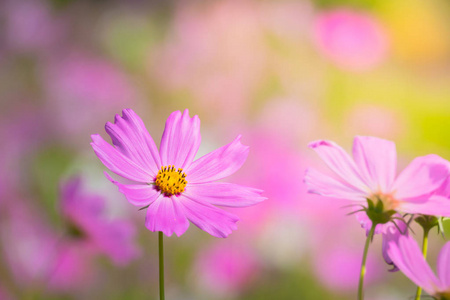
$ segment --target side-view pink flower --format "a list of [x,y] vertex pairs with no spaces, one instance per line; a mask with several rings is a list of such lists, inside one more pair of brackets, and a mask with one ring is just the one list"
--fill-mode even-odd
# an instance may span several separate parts
[[437,272],[438,276],[437,278],[424,258],[422,253],[414,239],[410,236],[402,235],[396,240],[391,241],[388,246],[387,253],[397,267],[410,279],[417,285],[421,287],[429,294],[437,299],[442,300],[450,299],[450,242],[446,243],[441,250],[437,262]]
[[[408,228],[406,223],[401,220],[401,215],[397,213],[392,216],[396,218],[391,222],[384,224],[377,224],[374,233],[378,234],[381,233],[382,237],[382,254],[383,258],[388,265],[392,266],[392,269],[388,270],[391,272],[395,272],[399,270],[396,265],[392,261],[387,253],[387,248],[389,243],[393,240],[397,240],[399,236],[404,235],[408,235]],[[357,219],[360,223],[362,228],[366,229],[366,236],[368,236],[372,226],[372,222],[366,214],[365,212],[360,212],[355,215]]]
[[333,142],[321,140],[313,142],[309,145],[322,159],[333,172],[341,178],[335,179],[312,169],[308,169],[304,179],[309,192],[325,196],[350,200],[367,207],[367,200],[371,200],[373,204],[381,202],[385,210],[399,211],[404,213],[446,216],[450,216],[450,201],[443,197],[430,197],[444,182],[450,173],[450,163],[437,155],[432,154],[416,158],[396,177],[397,161],[395,143],[375,137],[359,136],[354,138],[352,159],[343,149]]
[[261,190],[230,183],[214,182],[232,174],[242,166],[248,155],[249,147],[241,145],[239,136],[232,142],[194,161],[200,145],[200,119],[196,116],[190,118],[187,108],[183,114],[176,110],[167,119],[159,150],[142,121],[132,109],[125,109],[122,116],[116,115],[114,124],[108,122],[105,127],[112,140],[113,146],[108,143],[98,134],[92,136],[92,146],[99,159],[113,172],[120,176],[133,181],[133,183],[122,183],[105,174],[110,181],[117,185],[119,189],[134,206],[148,207],[145,224],[150,231],[161,231],[169,237],[174,233],[179,237],[187,230],[190,221],[201,229],[216,237],[226,237],[236,228],[237,216],[216,207],[215,205],[234,207],[243,207],[255,204],[265,199],[261,194]]
[[81,177],[73,177],[61,185],[61,211],[66,223],[68,232],[72,245],[87,249],[95,253],[101,253],[107,255],[116,265],[125,265],[140,255],[140,250],[135,242],[136,232],[134,225],[129,221],[118,219],[110,219],[105,213],[105,200],[102,196],[84,191]]

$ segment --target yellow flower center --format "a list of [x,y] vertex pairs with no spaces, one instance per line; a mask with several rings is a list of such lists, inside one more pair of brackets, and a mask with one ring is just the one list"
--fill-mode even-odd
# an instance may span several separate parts
[[156,177],[155,184],[159,190],[167,196],[177,195],[184,192],[187,182],[185,179],[186,175],[181,168],[176,169],[173,165],[171,166],[161,167]]

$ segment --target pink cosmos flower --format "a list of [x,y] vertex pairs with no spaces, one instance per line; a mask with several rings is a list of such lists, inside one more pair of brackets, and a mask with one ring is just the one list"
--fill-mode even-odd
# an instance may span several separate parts
[[395,145],[393,142],[378,138],[372,137],[357,136],[354,140],[353,149],[353,159],[340,147],[335,143],[323,140],[313,142],[308,146],[315,150],[328,166],[341,179],[335,179],[312,169],[306,170],[305,181],[309,192],[325,196],[350,200],[363,206],[367,206],[367,199],[375,203],[381,201],[385,210],[391,210],[414,214],[421,214],[445,216],[450,216],[450,207],[448,199],[441,197],[430,197],[444,182],[450,173],[449,162],[438,156],[433,154],[416,158],[396,177],[396,168],[397,162]]
[[148,207],[145,225],[150,231],[161,231],[169,237],[174,233],[179,237],[187,230],[190,221],[203,230],[216,237],[226,237],[236,228],[237,216],[213,206],[246,207],[264,200],[261,190],[229,183],[215,182],[232,174],[242,166],[248,155],[249,147],[241,145],[239,136],[232,142],[194,161],[200,145],[200,119],[196,116],[190,118],[187,108],[183,114],[179,111],[172,113],[167,119],[159,150],[141,120],[132,109],[125,109],[122,116],[116,115],[114,124],[108,122],[105,127],[112,140],[114,146],[109,144],[99,135],[92,135],[92,147],[99,158],[112,172],[134,182],[130,184],[120,183],[105,173],[108,179],[113,182],[133,205]]
[[237,293],[243,289],[256,277],[261,268],[261,263],[258,259],[254,250],[244,244],[237,245],[229,244],[214,244],[201,251],[198,256],[195,265],[195,278],[202,289],[214,295],[230,296]]
[[397,241],[390,242],[387,251],[389,256],[398,268],[410,279],[417,285],[423,288],[430,295],[440,300],[449,299],[450,295],[450,270],[449,266],[450,262],[450,242],[447,242],[441,250],[437,262],[437,268],[438,278],[437,278],[424,258],[422,253],[414,239],[410,236],[401,235]]
[[118,265],[122,265],[126,264],[137,257],[140,252],[134,241],[136,232],[134,227],[131,223],[124,220],[109,220],[105,215],[104,198],[95,194],[90,194],[83,191],[81,177],[75,177],[63,184],[61,190],[62,196],[61,205],[62,213],[66,220],[68,228],[68,233],[72,239],[72,246],[86,248],[89,252],[106,254],[112,261]]
[[320,50],[329,58],[339,66],[352,71],[363,71],[368,70],[379,64],[386,57],[388,46],[388,42],[387,35],[376,19],[366,14],[346,9],[339,9],[322,13],[317,17],[314,30],[316,40]]

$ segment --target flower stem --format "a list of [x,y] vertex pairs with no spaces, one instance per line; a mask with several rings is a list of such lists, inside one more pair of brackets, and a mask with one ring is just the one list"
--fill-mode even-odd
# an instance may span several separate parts
[[366,270],[366,262],[368,251],[369,246],[372,239],[375,231],[376,223],[373,223],[371,227],[370,231],[366,239],[362,261],[358,288],[358,300],[363,300],[364,294],[363,290],[363,286],[364,278]]
[[[422,247],[422,251],[424,259],[426,260],[427,255],[428,241],[428,234],[430,230],[429,228],[425,228],[424,226],[423,242]],[[420,300],[422,291],[422,287],[418,286],[416,292],[415,300]]]
[[165,298],[164,285],[164,255],[163,250],[164,252],[163,241],[163,232],[159,231],[158,234],[159,254],[159,275],[160,295],[160,300],[164,300]]

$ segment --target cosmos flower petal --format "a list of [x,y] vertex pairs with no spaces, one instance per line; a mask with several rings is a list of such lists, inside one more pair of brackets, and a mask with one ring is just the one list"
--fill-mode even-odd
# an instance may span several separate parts
[[388,251],[387,253],[388,245],[388,240],[385,238],[383,238],[382,241],[382,256],[384,260],[388,265],[392,266],[392,269],[388,270],[391,272],[395,272],[399,271],[399,268],[397,267],[389,256]]
[[116,174],[128,179],[139,182],[151,182],[154,177],[146,170],[125,156],[111,145],[104,140],[100,135],[96,134],[97,135],[90,135],[93,141],[91,144],[95,152],[98,157],[106,167]]
[[449,162],[438,156],[438,155],[431,154],[429,155],[415,158],[399,175],[396,180],[392,189],[397,199],[417,198],[422,196],[426,199],[431,193],[440,188],[450,173]]
[[344,199],[362,202],[366,202],[366,194],[355,188],[330,177],[319,172],[313,169],[307,169],[305,174],[304,181],[308,188],[308,192],[316,194],[323,196]]
[[182,203],[186,217],[196,226],[210,234],[216,237],[223,238],[227,237],[232,231],[237,229],[236,223],[239,219],[236,215],[232,214],[207,203],[201,202],[191,198],[187,195],[182,195],[177,199],[180,199],[180,203]]
[[450,201],[447,197],[436,195],[432,195],[425,201],[417,202],[413,201],[405,202],[407,201],[401,203],[401,207],[398,208],[405,213],[416,214],[432,215],[437,216],[450,217]]
[[125,265],[140,255],[140,250],[132,242],[136,235],[136,231],[134,225],[129,222],[117,220],[113,223],[107,223],[100,228],[102,230],[97,230],[96,238],[96,242],[101,249],[109,256],[116,265]]
[[426,292],[432,295],[435,291],[435,288],[440,285],[438,280],[425,260],[415,240],[410,236],[401,235],[397,241],[391,241],[388,246],[387,253],[396,266],[409,278],[417,285],[422,287]]
[[122,113],[124,116],[116,115],[114,124],[109,122],[106,123],[105,128],[106,131],[110,136],[115,147],[124,155],[144,169],[148,170],[155,177],[161,165],[159,153],[154,141],[150,135],[140,117],[131,109],[124,109]]
[[188,168],[192,162],[199,148],[201,140],[200,129],[200,121],[197,115],[192,118],[189,117],[189,111],[186,109],[182,115],[180,111],[173,112],[166,121],[165,129],[161,140],[160,151],[161,159],[164,166],[174,165],[178,168]]
[[229,176],[238,170],[242,166],[246,159],[249,151],[249,147],[245,146],[240,143],[241,136],[239,134],[234,141],[214,151],[207,154],[193,162],[190,167],[186,171],[187,176],[186,178],[189,183],[202,183],[215,181]]
[[[393,272],[399,271],[399,269],[392,260],[389,256],[387,251],[391,242],[397,243],[400,236],[404,235],[408,235],[408,230],[407,226],[405,222],[398,219],[393,221],[398,225],[396,226],[391,222],[384,224],[378,224],[377,227],[379,227],[383,234],[382,245],[382,255],[386,263],[393,267],[388,271]],[[401,218],[401,215],[395,213],[395,217]]]
[[443,247],[440,252],[439,255],[437,262],[437,273],[440,280],[442,284],[442,288],[446,290],[450,289],[450,242],[447,242]]
[[177,236],[181,236],[189,227],[189,223],[184,213],[183,206],[180,204],[179,197],[174,196],[170,197],[166,197],[161,194],[148,208],[145,223],[146,227],[151,231],[161,231],[167,236],[171,236],[174,232]]
[[335,173],[343,180],[349,185],[363,192],[367,193],[368,189],[367,184],[363,181],[361,176],[358,171],[355,163],[351,157],[339,146],[333,142],[322,140],[321,140],[310,143],[308,146],[314,150],[334,173]]
[[396,176],[396,166],[397,164],[396,149],[395,143],[391,141],[369,136],[358,136],[354,138],[353,149],[353,157],[358,169],[373,192],[374,191],[382,191],[388,194]]
[[129,185],[123,184],[115,180],[105,171],[105,176],[113,183],[118,187],[120,192],[124,194],[128,201],[132,204],[136,206],[145,206],[151,204],[159,196],[160,192],[156,190],[153,185],[143,184],[131,184]]

